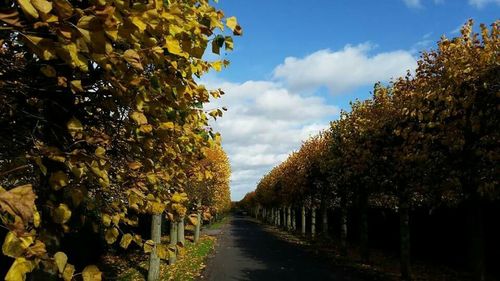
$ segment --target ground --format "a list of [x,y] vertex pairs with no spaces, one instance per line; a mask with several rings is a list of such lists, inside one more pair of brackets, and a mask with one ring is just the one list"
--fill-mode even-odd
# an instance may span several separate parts
[[373,280],[357,272],[348,272],[344,268],[332,266],[329,261],[303,247],[285,241],[264,228],[259,222],[248,217],[238,216],[233,216],[221,230],[214,255],[209,262],[201,280],[214,281],[245,280],[273,281],[280,280],[321,280],[350,281]]

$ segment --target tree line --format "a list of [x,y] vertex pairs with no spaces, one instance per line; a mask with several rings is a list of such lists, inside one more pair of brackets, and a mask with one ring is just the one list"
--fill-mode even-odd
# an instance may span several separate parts
[[[222,109],[205,110],[208,103],[224,94],[221,90],[208,90],[194,80],[211,70],[220,71],[229,64],[226,60],[207,61],[204,57],[207,49],[216,54],[233,50],[233,35],[242,35],[242,30],[235,17],[227,17],[205,0],[169,0],[137,1],[105,0],[76,1],[62,0],[2,0],[0,6],[0,237],[3,241],[0,271],[6,280],[24,280],[42,273],[68,280],[81,279],[88,281],[101,280],[102,273],[91,258],[75,264],[81,257],[78,243],[67,245],[70,238],[81,242],[93,235],[110,245],[94,247],[106,250],[135,244],[151,255],[148,280],[158,280],[160,258],[174,262],[178,247],[184,242],[184,218],[199,227],[202,216],[206,219],[229,209],[229,162],[220,145],[220,135],[211,129],[208,120],[222,117]],[[171,225],[171,246],[162,245],[159,238],[162,218],[167,218]],[[148,216],[152,219],[151,230],[145,238],[137,233],[137,229]]]
[[[253,192],[247,194],[240,203],[265,221],[315,236],[319,224],[326,235],[329,230],[329,213],[332,209],[338,218],[336,231],[341,254],[347,255],[347,241],[352,210],[356,211],[357,231],[359,235],[358,244],[362,262],[370,262],[369,240],[370,210],[377,209],[388,210],[399,214],[399,251],[401,276],[403,280],[411,280],[410,243],[411,210],[417,209],[430,211],[443,206],[463,208],[472,219],[469,225],[472,248],[470,259],[476,280],[485,280],[485,225],[484,214],[486,205],[498,202],[499,195],[500,123],[500,110],[499,22],[494,22],[490,28],[482,24],[478,33],[474,32],[472,19],[462,27],[460,36],[450,39],[442,37],[435,50],[421,53],[416,71],[396,79],[387,86],[376,84],[371,99],[352,102],[350,112],[341,112],[339,120],[331,122],[330,128],[304,142],[300,148],[262,178]],[[320,221],[316,218],[319,209]]]

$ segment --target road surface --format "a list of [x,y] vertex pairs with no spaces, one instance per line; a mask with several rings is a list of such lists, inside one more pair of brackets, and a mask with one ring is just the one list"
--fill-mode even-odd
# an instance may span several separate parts
[[363,278],[358,274],[347,272],[332,266],[325,260],[309,252],[303,247],[289,243],[278,238],[253,219],[241,216],[233,216],[230,220],[222,229],[218,239],[218,244],[215,250],[215,255],[209,261],[202,280],[215,281],[267,281],[292,280],[311,281],[316,280],[355,281],[369,280]]

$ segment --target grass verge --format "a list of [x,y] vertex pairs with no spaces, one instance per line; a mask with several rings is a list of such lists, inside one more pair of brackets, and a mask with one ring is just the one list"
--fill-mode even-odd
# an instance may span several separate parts
[[[209,236],[202,236],[197,244],[186,241],[186,245],[180,252],[177,261],[174,265],[168,265],[167,262],[162,261],[160,271],[160,280],[165,281],[191,281],[197,279],[200,275],[205,266],[205,262],[210,252],[214,249],[216,238]],[[148,267],[148,260],[138,263],[137,267],[128,269],[118,276],[117,281],[141,281],[146,280],[146,275]]]
[[218,229],[222,227],[222,226],[228,222],[229,218],[229,216],[225,216],[220,219],[221,220],[216,221],[210,225],[209,225],[205,228],[210,229]]

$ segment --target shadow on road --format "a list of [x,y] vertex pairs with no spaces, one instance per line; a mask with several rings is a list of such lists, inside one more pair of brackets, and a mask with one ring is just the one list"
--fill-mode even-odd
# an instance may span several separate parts
[[361,278],[360,274],[346,272],[340,268],[331,267],[328,262],[298,246],[279,239],[272,234],[264,230],[259,223],[247,217],[239,216],[233,216],[229,223],[225,227],[220,237],[215,256],[209,263],[205,280],[221,281],[230,280],[237,280],[246,281],[253,280],[266,281],[289,280],[321,280],[351,281],[369,280]]

